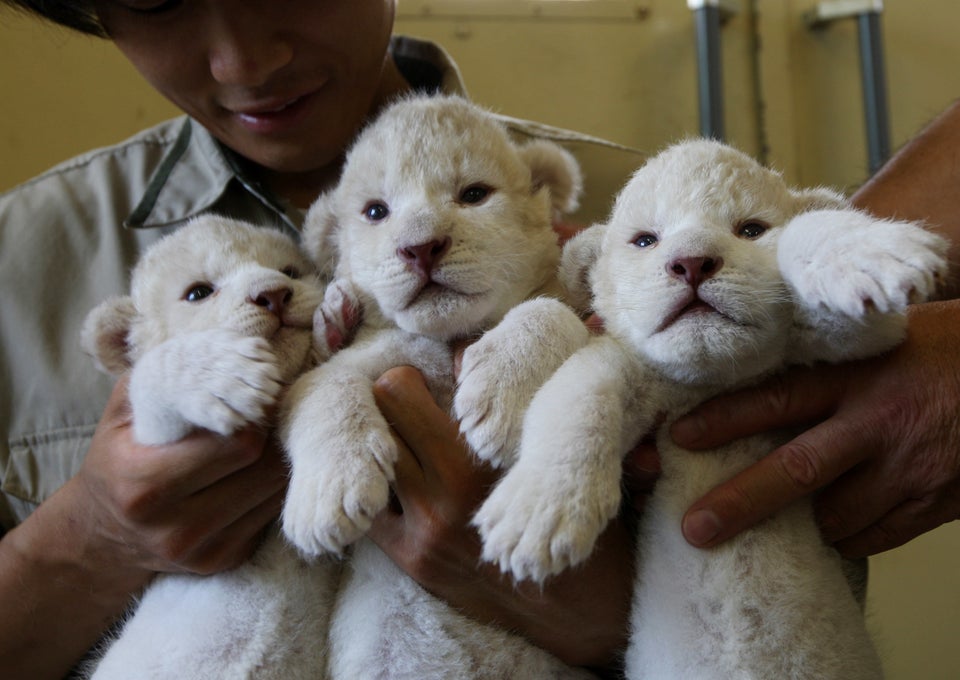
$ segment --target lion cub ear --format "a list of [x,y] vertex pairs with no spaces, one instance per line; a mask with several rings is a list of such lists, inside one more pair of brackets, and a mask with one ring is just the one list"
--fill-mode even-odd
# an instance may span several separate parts
[[88,314],[81,330],[81,348],[93,357],[99,370],[114,375],[119,375],[132,366],[131,349],[129,339],[130,331],[138,313],[131,297],[127,296],[120,296],[110,298],[101,303]]
[[798,214],[812,210],[831,209],[840,209],[850,207],[845,198],[840,194],[831,189],[824,187],[816,187],[803,189],[791,189],[790,194],[794,201],[794,214]]
[[552,207],[556,214],[569,214],[577,209],[583,188],[583,180],[580,166],[572,154],[556,144],[543,140],[536,140],[519,148],[519,153],[530,169],[534,193],[545,186],[549,189]]
[[567,303],[580,312],[589,311],[592,301],[591,273],[600,255],[603,237],[607,227],[606,223],[598,223],[580,232],[564,244],[558,276],[567,293]]
[[302,236],[302,244],[308,256],[315,264],[322,279],[326,281],[333,279],[338,255],[336,236],[338,224],[333,206],[334,196],[332,192],[328,192],[317,198],[311,205],[305,218]]

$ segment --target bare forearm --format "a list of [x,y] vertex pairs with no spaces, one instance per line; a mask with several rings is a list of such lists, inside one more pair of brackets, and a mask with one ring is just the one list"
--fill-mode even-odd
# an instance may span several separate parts
[[951,240],[950,261],[952,265],[951,276],[943,295],[952,298],[960,295],[960,101],[954,103],[894,155],[889,162],[859,189],[852,198],[854,204],[877,215],[901,219],[922,220],[933,230]]
[[72,488],[69,483],[20,525],[7,534],[0,543],[0,599],[5,613],[0,618],[0,678],[61,678],[98,639],[103,632],[123,611],[131,595],[142,587],[150,577],[150,573],[142,570],[120,570],[107,563],[94,547],[93,533],[97,529],[86,525],[85,518],[76,516],[71,509]]

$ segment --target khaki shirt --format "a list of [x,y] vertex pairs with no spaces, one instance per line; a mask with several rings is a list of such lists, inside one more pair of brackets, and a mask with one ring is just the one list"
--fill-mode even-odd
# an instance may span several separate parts
[[[245,174],[240,161],[192,119],[182,117],[155,126],[119,144],[79,156],[0,196],[0,489],[0,529],[13,527],[78,471],[115,380],[95,370],[93,361],[79,349],[79,332],[86,314],[106,297],[127,292],[129,273],[143,249],[193,216],[210,211],[298,233],[303,214],[279,200]],[[638,154],[580,135],[519,120],[503,119],[516,135],[554,139],[565,144],[579,159],[585,171],[587,194],[577,218],[582,224],[604,216],[614,194],[642,159]],[[395,36],[390,48],[402,72],[415,87],[467,95],[456,67],[437,45]]]

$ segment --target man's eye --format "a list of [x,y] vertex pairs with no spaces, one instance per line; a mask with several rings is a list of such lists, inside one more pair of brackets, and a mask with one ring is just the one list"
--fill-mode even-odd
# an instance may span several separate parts
[[492,189],[485,185],[477,184],[466,187],[460,194],[458,201],[463,204],[476,205],[481,203],[492,193]]
[[757,220],[749,220],[740,224],[736,229],[736,235],[741,238],[752,240],[756,239],[763,235],[770,227],[766,224]]
[[658,238],[654,234],[648,233],[642,233],[635,237],[632,243],[640,248],[648,248],[658,244]]
[[212,295],[215,291],[212,285],[205,283],[193,283],[186,291],[183,296],[183,300],[190,302],[198,302]]
[[388,206],[382,202],[376,201],[367,204],[363,210],[363,215],[369,220],[373,222],[379,222],[389,216],[390,212]]

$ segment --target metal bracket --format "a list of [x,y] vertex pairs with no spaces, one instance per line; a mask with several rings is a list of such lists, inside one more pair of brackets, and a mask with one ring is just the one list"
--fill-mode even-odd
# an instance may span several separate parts
[[696,36],[697,52],[700,132],[702,136],[723,140],[725,136],[722,78],[722,61],[720,45],[720,28],[724,22],[739,11],[739,3],[734,0],[687,0],[688,7],[693,11]]
[[804,19],[810,29],[817,30],[825,28],[835,21],[851,18],[855,18],[858,23],[859,48],[869,168],[871,173],[876,172],[890,156],[890,129],[886,80],[884,65],[881,23],[880,19],[883,9],[883,0],[834,0],[820,3],[804,15]]

